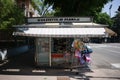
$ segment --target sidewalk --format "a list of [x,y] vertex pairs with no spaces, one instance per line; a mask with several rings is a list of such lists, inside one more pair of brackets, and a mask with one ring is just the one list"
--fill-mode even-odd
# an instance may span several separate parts
[[55,76],[28,76],[24,75],[26,76],[22,75],[23,76],[19,75],[0,75],[0,80],[57,80],[57,77]]
[[118,69],[95,69],[91,70],[94,71],[92,73],[86,72],[88,73],[85,73],[86,78],[90,79],[91,80],[120,80],[120,70]]
[[58,70],[48,71],[50,72],[46,74],[44,73],[41,74],[39,71],[38,74],[34,75],[35,74],[31,75],[20,75],[14,74],[16,75],[8,74],[1,74],[0,76],[0,80],[120,80],[120,70],[112,69],[114,70],[110,69],[96,69],[92,70],[92,72],[87,72],[83,70],[83,71],[81,70],[77,76],[75,73],[71,74],[70,73],[69,71],[63,72]]
[[112,69],[96,68],[98,69],[94,68],[86,69],[86,68],[84,69],[80,68],[79,73],[80,74],[76,75],[76,71],[74,68],[72,72],[71,73],[70,69],[53,69],[43,68],[45,69],[40,68],[36,68],[34,64],[34,61],[33,54],[29,53],[28,54],[24,54],[24,55],[17,56],[11,59],[6,63],[2,66],[0,66],[0,80],[120,80],[120,69]]

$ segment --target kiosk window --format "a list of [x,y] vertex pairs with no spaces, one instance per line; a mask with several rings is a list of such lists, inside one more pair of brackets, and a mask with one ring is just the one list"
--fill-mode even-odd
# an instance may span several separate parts
[[66,50],[67,50],[71,49],[71,45],[74,39],[72,38],[53,38],[52,41],[52,53],[62,53]]

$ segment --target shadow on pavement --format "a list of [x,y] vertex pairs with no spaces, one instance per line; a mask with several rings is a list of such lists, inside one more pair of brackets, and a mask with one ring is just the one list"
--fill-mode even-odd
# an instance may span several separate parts
[[[72,72],[70,69],[58,68],[57,69],[55,68],[37,67],[35,66],[34,59],[34,53],[32,51],[28,51],[27,53],[17,56],[11,57],[6,64],[2,65],[1,67],[0,65],[0,75],[20,75],[24,76],[22,75],[33,76],[70,76],[68,77],[76,79],[81,80],[79,79],[85,80],[89,80],[91,78],[95,78],[100,79],[98,78],[102,79],[100,78],[109,79],[120,79],[119,77],[102,77],[86,76],[85,73],[89,72],[93,73],[93,71],[91,69],[87,68],[79,68],[78,72],[75,70],[77,69],[73,69]],[[79,75],[78,73],[79,72]]]
[[[33,51],[28,51],[27,53],[16,56],[9,58],[7,63],[1,66],[0,67],[0,74],[3,75],[26,75],[30,76],[28,75],[32,76],[30,75],[35,76],[71,76],[71,77],[75,75],[76,75],[76,70],[75,72],[73,68],[73,71],[70,71],[70,69],[58,68],[54,68],[40,67],[36,67],[34,61],[34,55]],[[88,72],[93,72],[89,70],[91,69],[82,69],[80,70],[79,68],[79,74],[77,75],[82,76],[83,76],[83,73]]]

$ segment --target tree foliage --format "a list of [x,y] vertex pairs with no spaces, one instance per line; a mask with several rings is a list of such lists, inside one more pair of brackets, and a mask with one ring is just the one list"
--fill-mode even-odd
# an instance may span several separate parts
[[0,29],[6,29],[12,27],[12,25],[19,24],[25,23],[24,22],[24,14],[22,10],[23,9],[18,8],[14,0],[0,0]]
[[56,12],[55,15],[58,16],[94,16],[96,13],[101,12],[102,9],[104,5],[105,4],[110,1],[112,0],[45,0],[45,3],[48,4],[53,4],[53,8]]
[[114,24],[116,28],[117,26],[120,30],[120,12],[118,12],[114,18]]
[[119,10],[113,19],[114,20],[114,24],[113,28],[119,35],[120,33],[120,12]]
[[49,16],[53,14],[55,13],[53,12],[55,11],[51,10],[52,6],[51,4],[45,4],[45,0],[32,0],[31,3],[32,1],[32,6],[33,6],[35,10],[37,10],[40,16]]
[[110,25],[108,26],[111,27],[113,26],[113,21],[107,13],[97,13],[94,17],[94,22],[102,24]]

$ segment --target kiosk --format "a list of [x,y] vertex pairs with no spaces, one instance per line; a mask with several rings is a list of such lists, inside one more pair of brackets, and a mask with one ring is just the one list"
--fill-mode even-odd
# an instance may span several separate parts
[[27,20],[27,24],[23,25],[17,25],[15,26],[16,30],[13,34],[13,35],[18,36],[22,36],[33,37],[35,40],[35,48],[36,46],[35,53],[35,61],[37,65],[42,66],[63,66],[65,65],[61,65],[65,63],[65,52],[66,50],[70,52],[70,54],[73,54],[69,51],[71,51],[72,46],[71,46],[74,39],[78,38],[82,38],[99,37],[103,37],[105,36],[105,32],[104,25],[97,24],[92,22],[92,18],[90,17],[47,17],[49,18],[40,17],[34,18],[34,17],[32,18],[28,18]]

